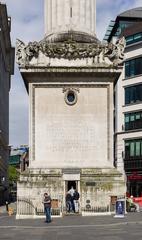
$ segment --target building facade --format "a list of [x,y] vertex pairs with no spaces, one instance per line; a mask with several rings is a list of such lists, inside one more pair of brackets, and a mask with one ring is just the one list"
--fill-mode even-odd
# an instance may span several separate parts
[[6,5],[0,3],[0,204],[4,203],[7,197],[8,191],[8,177],[7,172],[8,168],[9,152],[10,154],[9,143],[9,102],[10,80],[11,76],[14,72],[14,48],[11,47],[10,33],[11,29],[11,19],[8,17],[7,12]]
[[117,40],[120,36],[124,36],[126,40],[125,56],[124,67],[121,75],[117,83],[115,90],[115,97],[116,101],[115,108],[115,158],[117,166],[120,171],[125,171],[127,180],[127,189],[128,195],[132,195],[136,197],[142,196],[142,77],[141,79],[142,73],[142,8],[136,8],[127,11],[117,16],[116,20],[111,22],[107,31],[104,39],[109,42],[113,42]]
[[[113,112],[114,108],[113,95],[114,84],[117,80],[121,72],[122,68],[119,64],[122,62],[124,46],[123,39],[113,48],[108,45],[102,45],[95,35],[95,30],[92,19],[95,19],[95,1],[84,1],[84,4],[80,6],[80,0],[72,1],[46,1],[45,8],[45,24],[49,32],[45,32],[45,37],[42,41],[25,44],[21,41],[17,41],[17,62],[29,94],[30,102],[30,141],[29,164],[28,170],[21,174],[18,184],[18,206],[17,217],[24,217],[27,215],[34,217],[38,215],[43,207],[41,203],[44,192],[48,191],[53,199],[57,202],[56,206],[61,214],[66,210],[66,204],[65,200],[66,194],[71,187],[78,190],[80,194],[80,212],[83,214],[103,213],[110,214],[111,197],[125,195],[125,183],[123,174],[118,171],[114,168],[113,147]],[[50,30],[48,25],[51,20],[51,16],[46,16],[50,7],[50,14],[54,13],[54,20],[58,18],[58,15],[64,19],[63,29],[60,29],[59,22],[50,25]],[[67,19],[65,12],[70,9],[71,13]],[[82,19],[86,24],[84,29],[82,25]],[[112,61],[110,52],[115,55]],[[66,4],[66,8],[62,8],[62,3]],[[28,202],[33,207],[29,210]],[[58,3],[56,6],[56,12],[53,4]]]
[[29,153],[29,149],[27,145],[20,145],[20,147],[16,148],[11,148],[11,150],[9,160],[9,166],[13,166],[14,167],[20,172],[25,171],[26,167],[27,168],[29,164],[29,156],[28,158]]

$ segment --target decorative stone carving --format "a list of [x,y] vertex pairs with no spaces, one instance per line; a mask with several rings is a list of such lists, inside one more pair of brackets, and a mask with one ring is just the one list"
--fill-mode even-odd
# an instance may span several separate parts
[[68,87],[64,87],[63,89],[63,93],[65,93],[64,100],[65,98],[65,101],[67,104],[72,106],[73,105],[76,103],[77,103],[78,98],[77,91],[79,93],[80,92],[79,88]]
[[125,38],[123,37],[117,41],[115,45],[111,43],[109,43],[105,50],[105,54],[104,55],[108,57],[113,63],[113,64],[117,66],[117,65],[122,63],[124,58],[124,51],[126,44]]
[[97,57],[97,59],[98,63],[102,62],[106,63],[106,59],[109,60],[109,65],[113,65],[116,66],[122,63],[124,57],[125,39],[121,38],[115,45],[111,43],[107,44],[95,43],[78,43],[74,41],[69,40],[69,41],[61,43],[47,43],[46,38],[39,42],[30,42],[26,46],[21,40],[17,40],[16,49],[17,47],[16,55],[16,59],[19,66],[26,66],[31,65],[30,62],[33,58],[39,58],[39,56],[40,52],[47,57],[51,58],[64,59],[72,60],[88,58],[93,58]]
[[33,57],[34,57],[38,58],[39,50],[39,46],[40,46],[38,42],[34,41],[35,42],[29,42],[27,46],[25,43],[18,39],[16,42],[16,59],[18,64],[22,66],[30,65],[29,64],[29,63]]
[[16,44],[16,60],[19,65],[24,65],[25,63],[26,58],[25,47],[26,46],[21,40],[17,39]]
[[69,87],[64,87],[63,89],[63,93],[67,92],[68,91],[74,91],[79,93],[80,91],[80,89],[79,88]]

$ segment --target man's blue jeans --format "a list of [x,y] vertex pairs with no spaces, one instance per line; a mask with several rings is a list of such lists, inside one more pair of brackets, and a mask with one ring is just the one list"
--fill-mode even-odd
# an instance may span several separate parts
[[46,221],[47,222],[51,222],[51,208],[49,207],[45,207]]

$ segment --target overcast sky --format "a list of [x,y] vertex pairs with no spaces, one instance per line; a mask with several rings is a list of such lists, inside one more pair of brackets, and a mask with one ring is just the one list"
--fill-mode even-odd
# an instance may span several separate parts
[[[44,7],[44,0],[3,0],[7,5],[8,10],[8,14],[12,19],[12,29],[11,31],[12,45],[15,46],[16,38],[20,39],[26,42],[43,39],[44,33],[44,21],[43,17]],[[24,144],[28,144],[28,96],[18,69],[17,65],[15,63],[15,73],[12,78],[12,82],[10,94],[10,145],[17,146]],[[97,0],[97,36],[101,41],[108,25],[111,20],[115,19],[117,15],[126,10],[136,7],[142,7],[142,0]]]

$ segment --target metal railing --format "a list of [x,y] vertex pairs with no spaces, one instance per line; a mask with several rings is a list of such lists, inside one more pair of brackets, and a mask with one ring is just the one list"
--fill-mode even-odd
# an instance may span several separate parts
[[99,214],[110,213],[110,196],[106,193],[104,191],[103,197],[102,199],[102,195],[98,195],[100,194],[96,192],[94,193],[86,194],[82,194],[81,209],[82,214],[85,213],[85,215],[90,214]]
[[[110,197],[104,190],[103,197],[102,199],[102,193],[97,192],[93,193],[85,193],[81,194],[79,201],[79,209],[78,213],[84,214],[85,215],[102,214],[106,214],[114,211],[114,206],[112,209]],[[31,198],[33,199],[22,197],[18,197],[17,200],[17,215],[22,217],[27,216],[41,217],[45,215],[44,211],[44,207],[41,198]],[[66,204],[62,196],[54,196],[54,198],[52,198],[51,213],[52,217],[61,217],[63,213],[67,213]]]
[[[17,197],[17,215],[20,216],[43,216],[45,215],[44,210],[44,206],[41,199],[35,199],[37,198],[30,199],[22,197]],[[56,199],[52,199],[51,210],[51,216],[61,216],[62,214],[62,203],[60,198],[54,198]]]
[[99,213],[109,212],[110,210],[110,206],[108,205],[103,207],[102,206],[92,207],[86,208],[88,207],[82,208],[82,211],[86,212]]
[[32,201],[29,199],[22,197],[18,197],[17,200],[17,214],[20,215],[35,215],[35,207]]

